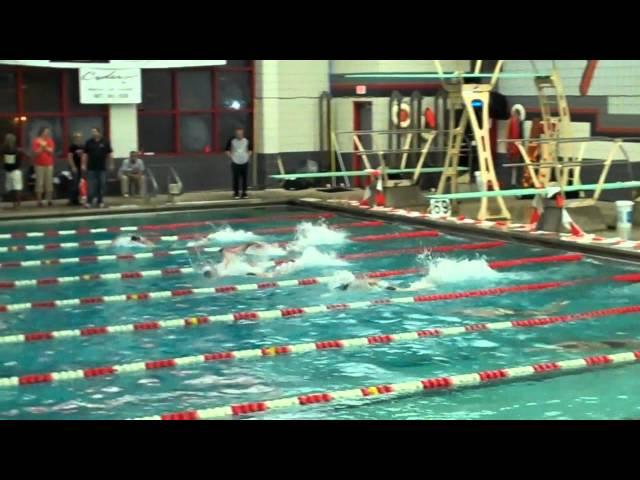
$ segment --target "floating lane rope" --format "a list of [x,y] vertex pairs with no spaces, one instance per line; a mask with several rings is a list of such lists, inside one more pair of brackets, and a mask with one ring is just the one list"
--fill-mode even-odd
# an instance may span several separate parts
[[48,231],[42,232],[16,232],[5,234],[0,234],[0,239],[18,239],[29,238],[52,237],[75,235],[86,235],[104,233],[138,232],[162,230],[177,230],[210,225],[215,224],[240,223],[269,223],[275,220],[279,221],[286,220],[290,220],[294,221],[320,219],[334,218],[336,214],[330,213],[315,214],[286,215],[265,217],[228,218],[230,219],[202,221],[168,224],[117,227],[95,228],[82,228],[71,230]]
[[[212,316],[203,316],[157,321],[150,321],[110,326],[93,326],[80,329],[42,332],[21,333],[12,335],[0,336],[0,344],[6,344],[41,341],[64,338],[79,337],[154,330],[165,328],[190,328],[216,323],[236,323],[242,321],[253,321],[302,316],[337,310],[360,309],[383,304],[403,304],[455,300],[464,298],[496,296],[505,294],[537,291],[569,287],[590,283],[611,281],[636,283],[640,281],[640,273],[574,280],[546,282],[492,288],[479,290],[415,296],[378,299],[358,302],[302,307],[293,307],[271,310],[239,312],[234,312]],[[189,290],[174,292],[174,296],[188,294]],[[271,283],[267,282],[263,284],[258,284],[258,288],[266,288]]]
[[335,403],[343,401],[388,395],[414,395],[420,392],[435,393],[463,388],[487,386],[506,381],[522,381],[554,374],[571,373],[602,367],[610,367],[638,363],[640,359],[640,351],[607,355],[600,355],[568,360],[546,362],[523,366],[503,368],[458,375],[451,375],[393,384],[385,384],[338,391],[303,395],[273,400],[236,404],[200,410],[193,410],[139,418],[133,420],[207,420],[239,417],[269,411],[300,408],[318,404]]
[[[110,273],[106,274],[95,273],[64,277],[51,277],[10,281],[0,281],[0,289],[8,289],[35,286],[53,285],[83,281],[109,280],[117,280],[121,281],[162,276],[168,276],[192,274],[196,270],[190,267],[177,267],[152,270]],[[342,259],[359,260],[363,258],[398,255],[414,253],[421,253],[425,251],[424,247],[406,249],[386,250],[357,254],[342,255]],[[432,252],[446,252],[456,250],[487,249],[503,246],[504,242],[486,242],[481,244],[459,245],[433,247]],[[550,257],[536,257],[542,259],[547,258],[549,263],[558,260],[564,262],[582,260],[582,254],[568,254]],[[512,262],[518,259],[492,262],[497,265],[501,262]],[[277,261],[278,265],[292,260],[290,259]],[[536,263],[531,259],[522,259],[529,263]]]
[[[85,305],[85,306],[110,303],[116,303],[130,301],[144,301],[189,295],[231,293],[253,290],[257,290],[259,285],[269,285],[262,288],[271,288],[321,284],[330,281],[332,276],[321,277],[254,284],[229,285],[225,286],[163,291],[130,293],[125,295],[99,296],[58,300],[50,300],[34,302],[0,305],[0,313],[13,312],[34,309],[48,309],[53,308]],[[553,263],[577,261],[583,259],[581,254],[568,254],[552,256],[525,258],[489,262],[490,267],[496,269],[509,268],[529,264]],[[420,272],[418,268],[405,269],[377,272],[370,272],[362,275],[366,277],[377,278],[414,274]],[[111,274],[121,277],[122,274]]]
[[[197,251],[207,253],[215,253],[219,251],[219,247],[195,248],[166,251],[160,251],[111,255],[87,256],[21,261],[15,261],[0,263],[0,269],[5,268],[21,268],[39,266],[48,266],[64,264],[83,263],[93,263],[113,261],[131,261],[154,258],[184,255]],[[492,248],[498,244],[501,246],[507,244],[502,241],[497,242],[495,241],[468,245],[466,249],[473,250],[477,249]],[[424,251],[430,249],[435,252],[438,247],[419,247],[419,248],[395,250],[399,253],[411,253],[415,251]],[[429,231],[422,232],[407,232],[412,234],[409,238],[414,238],[420,236],[429,237],[438,236]],[[358,254],[344,255],[338,258],[366,258],[366,254]],[[371,241],[367,237],[353,237],[349,240],[362,242]],[[278,242],[273,244],[283,247],[289,242]],[[371,252],[371,257],[380,256],[378,252]],[[385,240],[377,237],[376,241]],[[281,260],[280,262],[286,262],[292,260]],[[400,238],[395,236],[390,239]]]
[[328,340],[306,343],[272,346],[254,349],[210,353],[158,360],[147,361],[74,370],[0,378],[0,387],[16,387],[39,384],[52,384],[59,381],[85,379],[172,368],[178,368],[191,365],[230,360],[251,360],[276,357],[294,354],[302,354],[317,351],[340,351],[354,348],[369,347],[392,343],[398,343],[436,338],[440,337],[479,333],[486,331],[525,328],[533,328],[616,315],[640,313],[640,305],[635,305],[549,317],[513,321],[471,324],[455,327],[436,328],[425,330],[374,335],[370,336],[336,340]]
[[[112,240],[98,240],[96,241],[85,241],[69,243],[37,244],[13,245],[0,247],[0,253],[5,253],[25,251],[40,251],[64,249],[77,248],[103,247],[112,245]],[[160,242],[172,242],[192,240],[201,240],[205,239],[207,235],[200,233],[191,233],[172,236],[161,236],[153,237],[153,241]],[[385,223],[380,221],[367,221],[363,222],[348,223],[331,225],[331,229],[371,228],[385,225]],[[252,231],[255,233],[267,233],[271,234],[282,233],[292,233],[296,231],[298,227],[279,227]],[[372,236],[370,241],[374,241],[376,236]],[[416,235],[419,236],[430,236],[428,235]],[[404,238],[412,238],[410,236]],[[390,239],[396,237],[388,237]]]

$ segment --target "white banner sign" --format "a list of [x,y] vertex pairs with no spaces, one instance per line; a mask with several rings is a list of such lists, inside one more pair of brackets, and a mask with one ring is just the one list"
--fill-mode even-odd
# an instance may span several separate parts
[[80,100],[80,104],[134,104],[141,103],[141,86],[142,82],[141,75],[141,70],[138,68],[104,68],[84,67],[79,70]]
[[105,67],[146,68],[181,68],[211,66],[226,65],[226,60],[104,60],[105,63],[98,63],[104,61],[86,60],[52,61],[53,60],[0,60],[0,64],[40,67],[61,68],[82,68],[85,66]]

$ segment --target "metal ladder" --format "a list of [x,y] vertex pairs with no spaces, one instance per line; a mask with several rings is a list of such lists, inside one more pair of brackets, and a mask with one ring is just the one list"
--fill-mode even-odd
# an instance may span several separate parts
[[[568,138],[573,136],[569,106],[555,61],[552,61],[552,69],[550,75],[540,75],[535,78],[535,84],[539,100],[544,131],[544,137],[549,139]],[[574,163],[576,159],[574,144],[562,144],[556,143],[552,145],[546,144],[541,145],[541,153],[545,161],[555,164],[561,161]],[[556,169],[556,180],[560,181],[567,186],[570,178],[572,184],[577,185],[581,184],[580,177],[580,166],[563,169]],[[538,73],[535,62],[531,61],[534,71]]]
[[151,168],[147,166],[146,171],[145,180],[145,200],[147,203],[151,203],[153,199],[157,196],[159,192],[159,188],[157,180]]

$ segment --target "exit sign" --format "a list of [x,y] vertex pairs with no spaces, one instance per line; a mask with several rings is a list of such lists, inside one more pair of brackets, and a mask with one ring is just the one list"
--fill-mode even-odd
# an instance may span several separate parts
[[365,85],[360,85],[356,86],[356,94],[361,95],[365,95],[367,92],[367,86]]

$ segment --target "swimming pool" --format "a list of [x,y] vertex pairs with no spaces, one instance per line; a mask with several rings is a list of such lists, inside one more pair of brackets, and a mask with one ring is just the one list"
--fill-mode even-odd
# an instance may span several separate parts
[[[551,350],[545,347],[562,342],[637,338],[640,314],[631,309],[618,315],[615,310],[575,321],[507,328],[504,322],[533,318],[532,310],[554,307],[553,316],[632,306],[640,286],[619,276],[638,272],[637,265],[552,249],[439,232],[415,234],[429,229],[288,206],[219,210],[61,220],[55,223],[13,222],[0,227],[0,251],[0,276],[0,304],[9,307],[0,313],[0,419],[126,419],[238,405],[236,418],[263,419],[620,419],[639,415],[637,365],[590,369],[582,373],[532,377],[462,389],[408,390],[406,395],[386,395],[380,386],[620,352],[625,350],[577,352]],[[108,244],[120,233],[115,227],[170,224],[168,228],[141,228],[141,234],[158,238],[229,228],[224,244],[251,237],[237,230],[252,231],[264,241],[292,241],[299,222],[320,222],[322,215],[327,225],[339,225],[349,240],[341,240],[329,229],[314,228],[295,252],[268,260],[303,257],[297,268],[268,279],[237,274],[208,280],[190,269],[199,256],[184,252],[189,238],[165,239],[149,250],[116,248]],[[417,292],[374,290],[339,291],[332,288],[349,273],[386,272],[388,284],[405,287],[424,278],[425,265],[432,285]],[[54,229],[60,231],[80,229],[80,233],[52,236],[4,235],[17,232],[42,232]],[[252,413],[265,407],[261,402],[301,396],[306,401],[274,403],[283,407]],[[104,240],[107,244],[54,247],[44,245]],[[342,348],[319,342],[370,337],[341,344]],[[545,263],[499,262],[546,257]],[[420,331],[397,338],[391,344],[385,335]],[[431,259],[417,259],[421,249],[431,249]],[[312,395],[345,390],[352,393],[325,397]],[[435,336],[432,330],[446,328],[447,335]],[[293,346],[294,353],[269,346]],[[217,260],[215,252],[203,256]],[[457,295],[421,297],[446,293]]]

